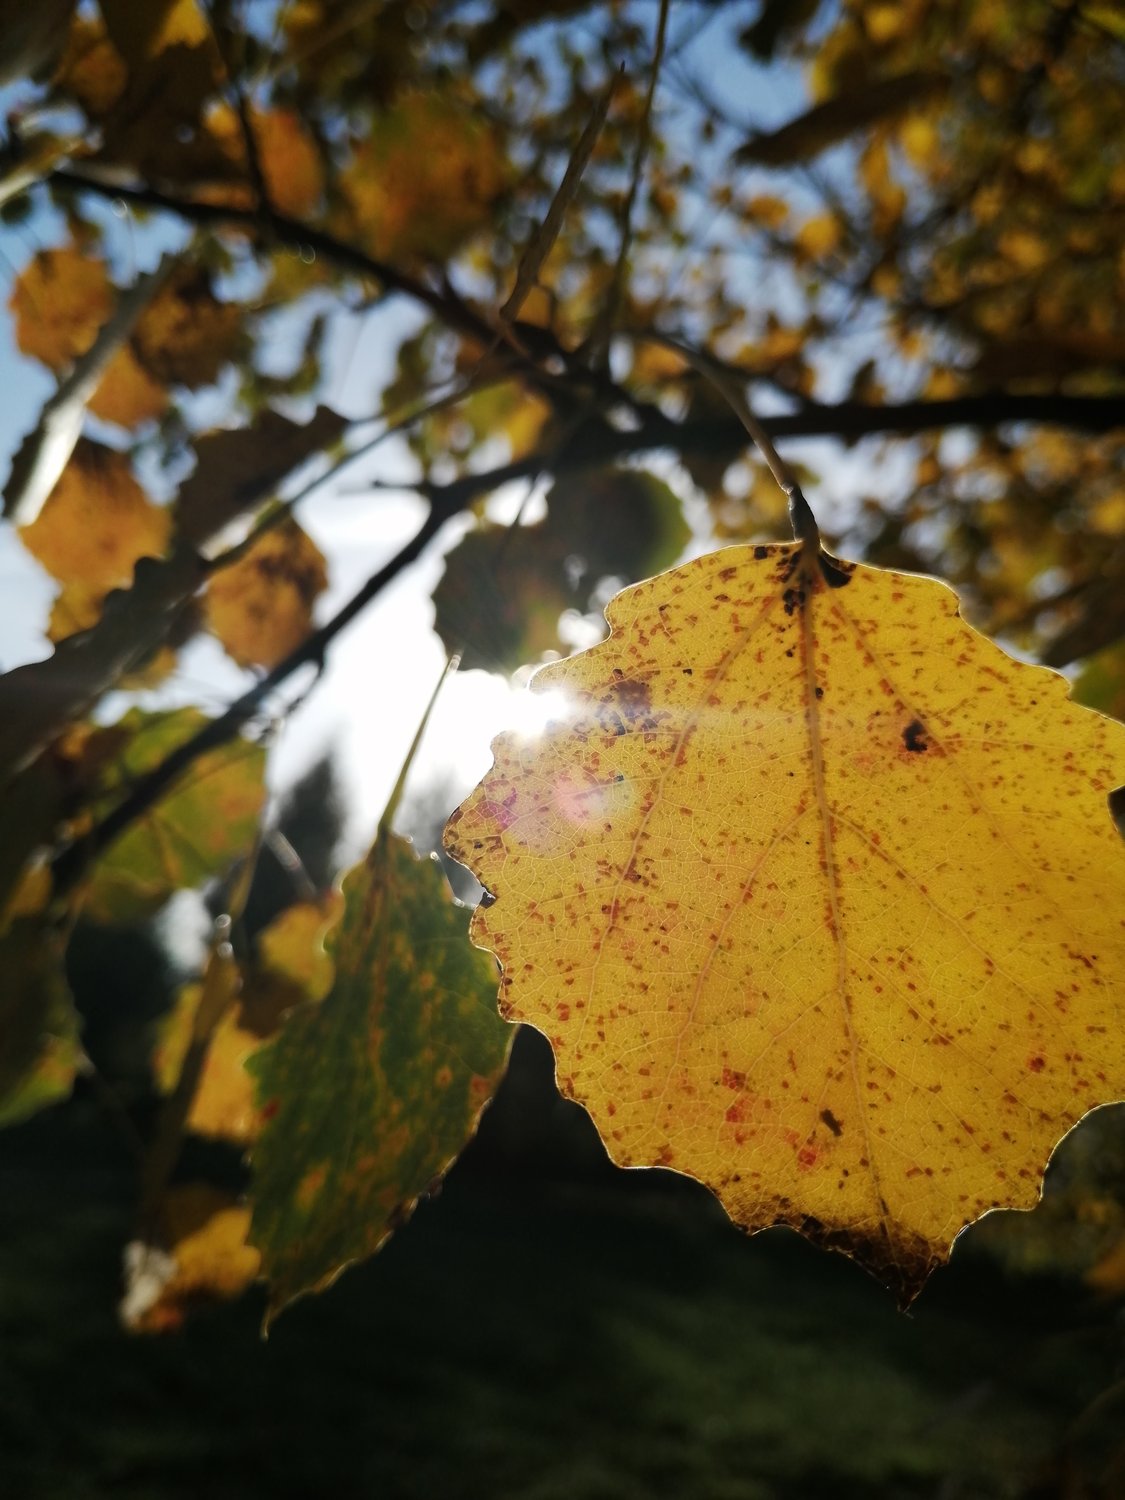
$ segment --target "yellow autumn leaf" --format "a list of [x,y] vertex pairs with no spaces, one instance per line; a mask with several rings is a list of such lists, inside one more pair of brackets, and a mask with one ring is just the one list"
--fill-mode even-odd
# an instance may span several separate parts
[[121,97],[127,85],[128,69],[125,60],[109,38],[100,16],[74,15],[71,20],[65,47],[53,79],[55,86],[72,95],[93,119],[99,119],[108,113]]
[[139,361],[130,344],[125,344],[117,350],[88,404],[90,412],[105,421],[127,428],[158,418],[167,408],[170,399],[167,387],[151,375]]
[[[257,1137],[263,1120],[245,1064],[267,1038],[275,1034],[284,1015],[298,1003],[322,1000],[331,988],[334,968],[324,944],[325,935],[342,910],[341,894],[335,890],[318,902],[299,902],[285,909],[257,937],[257,960],[245,971],[236,1004],[224,1013],[211,1035],[186,1123],[188,1129],[200,1135],[248,1145]],[[152,1055],[153,1076],[161,1091],[168,1094],[175,1086],[194,1035],[204,986],[193,981],[181,987],[172,1008],[160,1022]]]
[[623,592],[609,606],[609,640],[536,676],[535,687],[565,694],[570,708],[535,745],[502,735],[492,771],[449,823],[447,848],[476,872],[492,899],[477,910],[472,935],[502,961],[502,1012],[540,1027],[554,1043],[561,1089],[586,1106],[618,1163],[669,1165],[703,1180],[748,1230],[784,1223],[859,1260],[909,1301],[964,1227],[994,1206],[1033,1207],[1053,1145],[1084,1113],[1124,1092],[1125,853],[1107,810],[1106,795],[1125,775],[1125,728],[1068,701],[1062,677],[1011,660],[958,617],[956,596],[937,581],[846,564],[795,544],[729,548]]
[[941,137],[934,119],[928,115],[913,114],[906,117],[899,130],[899,139],[906,156],[916,168],[923,170],[933,166],[940,156],[941,146]]
[[[297,114],[286,107],[267,110],[252,110],[249,116],[267,196],[272,209],[295,218],[303,218],[313,213],[322,198],[324,185],[323,167],[315,142]],[[232,162],[248,177],[244,131],[236,111],[226,102],[214,106],[207,115],[206,127]],[[251,195],[240,185],[222,189],[209,197],[246,206],[252,201]]]
[[136,561],[143,556],[160,556],[166,549],[170,531],[170,512],[152,503],[134,477],[127,455],[85,438],[79,440],[66,468],[35,521],[19,531],[24,544],[50,574],[64,584],[80,585],[74,597],[76,628],[83,628],[95,599],[131,582]]
[[340,174],[340,186],[374,255],[390,259],[411,255],[444,259],[489,218],[493,202],[506,184],[507,170],[497,137],[488,122],[454,98],[442,94],[417,92],[405,94],[377,120],[374,133],[357,148],[352,161]]
[[747,215],[752,222],[771,230],[781,229],[787,221],[790,213],[790,205],[784,200],[772,195],[757,195],[749,200],[746,206]]
[[20,351],[41,361],[54,371],[60,371],[89,349],[113,309],[115,295],[104,261],[85,255],[72,245],[38,252],[16,279],[9,301],[15,320],[15,340]]
[[241,334],[244,310],[236,303],[217,300],[204,269],[186,264],[174,272],[139,318],[131,339],[131,349],[151,380],[159,384],[180,384],[192,389],[215,382],[224,364],[235,355]]
[[167,1191],[161,1210],[161,1236],[166,1246],[135,1242],[128,1247],[126,1259],[126,1291],[121,1307],[122,1322],[133,1332],[157,1333],[178,1330],[193,1305],[236,1298],[258,1277],[260,1254],[247,1244],[250,1213],[227,1191],[199,1183],[176,1184]]
[[[261,1045],[262,1037],[240,1025],[234,1011],[228,1011],[216,1025],[210,1040],[186,1123],[189,1129],[201,1135],[248,1144],[257,1133],[258,1112],[254,1104],[252,1086],[243,1066],[247,1058]],[[190,983],[182,987],[171,1010],[161,1023],[152,1057],[153,1073],[162,1092],[169,1093],[174,1088],[190,1043],[203,992],[202,983]]]
[[826,257],[837,249],[842,239],[842,227],[838,216],[831,211],[811,218],[804,223],[794,239],[795,247],[802,256],[812,259],[818,259]]
[[241,559],[213,575],[203,601],[206,625],[238,664],[272,667],[305,639],[311,629],[313,604],[328,582],[323,554],[295,521],[288,519],[265,533]]
[[297,987],[305,999],[322,1000],[332,985],[333,966],[324,944],[325,934],[341,914],[343,902],[340,892],[334,890],[317,902],[298,902],[283,910],[258,936],[259,964],[269,975]]

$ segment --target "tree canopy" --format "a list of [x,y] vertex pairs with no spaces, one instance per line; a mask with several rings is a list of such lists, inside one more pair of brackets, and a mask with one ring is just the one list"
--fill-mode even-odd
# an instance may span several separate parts
[[[55,581],[42,652],[0,675],[0,905],[6,984],[0,1007],[0,1121],[19,1121],[99,1071],[67,985],[67,948],[86,930],[147,922],[180,891],[209,889],[223,910],[205,966],[167,1006],[150,1076],[164,1103],[143,1144],[133,1323],[167,1327],[193,1295],[241,1287],[266,1260],[279,1304],[378,1246],[456,1155],[502,1072],[509,1034],[491,1010],[492,971],[438,877],[390,830],[402,784],[340,897],[299,871],[269,924],[246,922],[261,868],[279,849],[265,763],[292,707],[342,631],[363,632],[366,607],[424,556],[444,552],[433,630],[463,668],[511,674],[597,638],[609,595],[709,546],[790,538],[786,498],[723,392],[737,391],[812,503],[826,549],[885,568],[936,573],[958,587],[967,616],[1013,652],[1071,673],[1081,704],[1125,716],[1125,87],[1125,23],[1101,0],[762,0],[757,5],[424,0],[49,1],[8,7],[0,53],[11,101],[0,171],[14,365],[54,379],[34,425],[9,439],[4,542]],[[373,516],[389,491],[411,490],[426,508],[415,533],[334,613],[321,605],[334,565],[304,527],[353,474],[369,489]],[[248,1145],[259,1176],[248,1197],[171,1180],[189,1133]],[[218,712],[183,706],[183,654],[207,633],[245,673],[244,690]],[[372,636],[370,692],[400,642]],[[368,371],[349,364],[356,341],[377,352]]]

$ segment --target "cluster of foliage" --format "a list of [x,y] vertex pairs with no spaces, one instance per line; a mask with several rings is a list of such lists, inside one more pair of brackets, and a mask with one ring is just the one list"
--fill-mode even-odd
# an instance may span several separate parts
[[[274,1310],[376,1248],[458,1153],[503,1072],[510,1029],[495,1011],[496,965],[473,945],[437,871],[390,831],[397,795],[340,897],[306,882],[264,927],[241,922],[261,851],[271,848],[265,760],[292,681],[460,516],[434,601],[438,637],[466,666],[504,672],[568,652],[576,615],[595,618],[614,589],[674,565],[700,531],[716,542],[776,542],[790,533],[784,498],[719,388],[746,390],[773,441],[830,440],[800,448],[805,489],[833,500],[825,542],[870,563],[949,577],[980,626],[1051,666],[1078,666],[1079,700],[1113,716],[1125,713],[1125,490],[1122,473],[1125,318],[1125,25],[1102,0],[763,0],[758,6],[406,1],[45,0],[5,32],[3,63],[15,95],[0,179],[3,218],[38,245],[13,278],[9,301],[17,349],[58,378],[37,423],[10,455],[5,522],[60,587],[44,631],[54,651],[0,676],[0,1121],[19,1121],[96,1073],[66,981],[68,949],[85,930],[149,921],[177,892],[227,882],[209,960],[162,1017],[150,1065],[164,1102],[146,1138],[127,1316],[136,1327],[172,1326],[191,1297],[232,1292],[265,1274]],[[331,566],[298,521],[340,470],[392,435],[407,444],[426,516],[416,533],[331,619],[314,620]],[[1115,777],[1111,729],[1050,695],[1054,742],[1069,735],[1085,780],[1080,809],[1050,849],[1078,848],[1083,908],[1108,913],[1121,862],[1103,800]],[[126,702],[174,679],[183,648],[206,631],[253,677],[220,716]],[[1055,1135],[1125,1085],[1117,1038],[1071,1063],[1036,1142],[1031,1198]],[[369,408],[349,418],[322,401],[340,331],[363,320],[396,355]],[[175,1174],[184,1139],[194,1133],[250,1150],[249,1197]],[[1082,1025],[1114,1018],[1109,920],[1067,943],[1092,975]],[[780,124],[733,106],[707,47],[730,59],[731,74],[791,101]],[[655,734],[652,705],[609,682],[596,732]],[[1010,935],[971,928],[969,945],[1000,962],[1028,927],[1013,887],[1000,911]],[[547,499],[544,518],[499,525],[489,499],[512,481]],[[728,810],[702,800],[690,839],[736,861]],[[1065,1039],[1034,1024],[1017,1062],[1036,1075]],[[971,1211],[941,1220],[945,1238],[1005,1193],[973,1185]],[[848,462],[849,504],[831,485],[835,459],[861,442],[864,465]],[[795,565],[809,597],[822,594],[807,536]],[[1047,819],[1052,761],[1022,815]],[[1015,985],[1055,993],[1057,971],[1020,970]],[[841,1130],[836,1097],[815,1101],[830,1142]],[[498,848],[512,819],[482,793]],[[976,1094],[951,1106],[972,1134]],[[929,748],[919,719],[902,753]],[[1004,684],[1013,705],[1039,690]],[[1109,1211],[1106,1248],[1125,1219]]]

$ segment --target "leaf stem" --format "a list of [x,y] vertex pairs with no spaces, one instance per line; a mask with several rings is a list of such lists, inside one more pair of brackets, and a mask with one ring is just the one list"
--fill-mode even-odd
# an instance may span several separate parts
[[813,513],[795,476],[778,452],[767,430],[752,411],[744,395],[743,386],[746,377],[737,375],[726,365],[698,348],[666,335],[648,333],[640,337],[678,353],[696,370],[713,384],[730,406],[760,451],[775,480],[787,497],[790,521],[795,539],[817,549],[820,544],[819,530]]

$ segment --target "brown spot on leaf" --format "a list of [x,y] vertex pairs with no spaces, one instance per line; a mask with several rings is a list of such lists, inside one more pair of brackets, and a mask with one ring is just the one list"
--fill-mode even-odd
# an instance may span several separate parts
[[914,719],[902,730],[902,738],[906,751],[914,753],[923,753],[929,748],[928,743],[924,738],[925,730],[920,720]]

